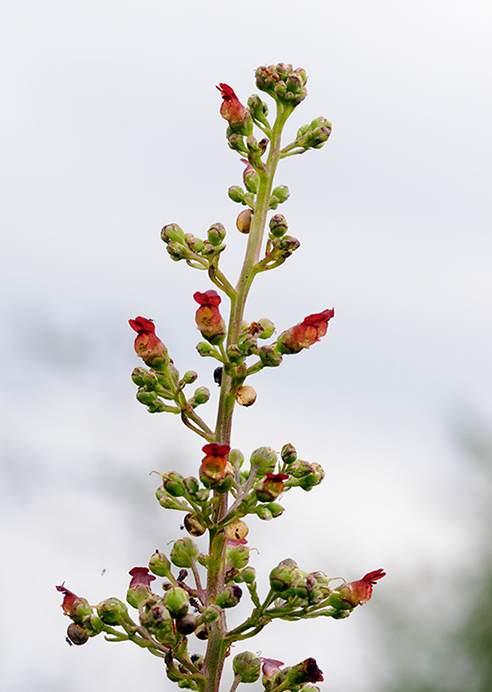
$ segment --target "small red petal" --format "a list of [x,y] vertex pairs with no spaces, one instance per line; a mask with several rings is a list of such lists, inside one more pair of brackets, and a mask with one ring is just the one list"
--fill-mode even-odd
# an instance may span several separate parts
[[133,320],[129,320],[129,324],[136,332],[145,331],[152,332],[150,333],[155,333],[155,325],[152,320],[139,316]]

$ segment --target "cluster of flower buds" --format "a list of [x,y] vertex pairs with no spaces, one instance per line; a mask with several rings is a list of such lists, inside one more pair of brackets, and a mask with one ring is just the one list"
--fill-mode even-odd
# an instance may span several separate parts
[[307,72],[302,68],[298,68],[294,70],[291,64],[280,63],[276,65],[264,66],[257,68],[255,75],[256,79],[256,84],[259,89],[267,93],[279,103],[289,106],[293,108],[300,104],[307,96],[306,81],[307,83]]
[[270,573],[270,586],[277,598],[277,608],[284,604],[286,613],[291,612],[293,608],[311,606],[326,609],[322,614],[337,618],[347,617],[354,608],[367,602],[371,597],[373,587],[377,580],[385,576],[385,572],[381,569],[366,574],[362,579],[352,582],[344,582],[339,586],[333,587],[332,583],[336,579],[328,578],[322,571],[307,573],[301,570],[296,562],[292,558],[287,558],[279,563]]
[[190,266],[200,269],[205,269],[209,265],[216,261],[218,256],[226,247],[224,241],[226,234],[225,227],[219,222],[215,222],[209,229],[205,240],[200,239],[189,233],[185,233],[176,223],[171,223],[163,227],[161,233],[161,239],[166,243],[168,252],[171,258],[175,261],[185,260]]
[[319,692],[319,688],[312,683],[324,681],[323,673],[319,668],[315,659],[311,657],[295,665],[284,668],[282,662],[274,659],[262,658],[262,683],[266,692],[270,692],[276,689],[282,690],[287,689],[291,692],[300,692],[302,689],[305,692]]
[[[195,371],[189,370],[180,378],[179,372],[169,357],[166,347],[155,333],[155,324],[150,320],[141,316],[129,321],[130,326],[137,332],[134,348],[136,353],[150,366],[150,370],[140,367],[135,368],[132,373],[132,380],[138,386],[137,401],[147,406],[150,413],[163,412],[180,413],[188,408],[193,409],[207,402],[210,397],[210,391],[205,387],[200,387],[196,389],[192,397],[186,400],[182,392],[186,386],[194,383],[198,376]],[[166,401],[173,402],[174,405],[163,403]]]
[[303,126],[298,130],[296,138],[293,142],[287,145],[282,149],[281,156],[283,157],[303,153],[310,149],[320,149],[328,139],[332,130],[332,123],[322,116],[320,116],[309,123]]

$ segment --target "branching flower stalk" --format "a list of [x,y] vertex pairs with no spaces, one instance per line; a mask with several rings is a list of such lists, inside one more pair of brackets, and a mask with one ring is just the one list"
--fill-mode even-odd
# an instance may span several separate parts
[[[151,557],[147,567],[132,567],[126,601],[138,613],[134,620],[124,602],[112,596],[94,606],[62,585],[56,587],[63,595],[62,610],[72,621],[67,630],[68,640],[79,646],[102,632],[109,642],[130,641],[165,661],[167,677],[183,688],[205,692],[219,692],[225,660],[234,644],[254,637],[276,618],[288,621],[318,617],[343,618],[370,599],[374,584],[386,574],[380,569],[367,573],[362,579],[351,582],[330,578],[322,572],[305,573],[291,557],[271,569],[266,596],[261,597],[247,544],[248,526],[244,518],[252,514],[266,521],[279,517],[285,509],[277,500],[294,486],[309,491],[323,480],[324,472],[319,464],[300,459],[292,443],[286,443],[279,453],[268,446],[254,449],[246,466],[243,452],[230,446],[234,406],[255,404],[256,391],[245,381],[266,367],[279,367],[284,355],[297,354],[323,338],[335,311],[329,308],[308,316],[265,345],[258,342],[273,339],[276,328],[268,318],[245,322],[245,306],[255,276],[282,265],[301,243],[287,233],[288,226],[283,214],[268,215],[290,196],[286,185],[274,186],[275,175],[280,159],[322,147],[331,134],[331,124],[322,116],[299,128],[295,140],[282,147],[282,131],[288,118],[307,95],[305,70],[282,63],[256,69],[256,86],[275,100],[276,114],[272,125],[268,119],[268,106],[255,93],[245,107],[229,85],[218,85],[222,100],[220,114],[228,123],[226,136],[230,147],[242,157],[244,188],[234,185],[228,190],[229,198],[245,207],[236,220],[237,229],[247,237],[244,261],[235,286],[218,267],[226,233],[222,223],[213,223],[204,239],[197,238],[174,223],[164,226],[161,236],[173,261],[184,261],[192,268],[206,271],[215,288],[193,296],[199,307],[194,318],[204,340],[197,345],[199,355],[219,361],[213,376],[221,388],[214,430],[195,411],[209,401],[210,390],[199,386],[190,397],[184,391],[199,375],[190,369],[181,376],[150,319],[141,316],[129,321],[136,334],[135,351],[147,367],[136,367],[131,376],[138,388],[136,398],[152,412],[179,414],[184,425],[205,441],[198,477],[184,477],[176,471],[163,472],[156,496],[162,508],[185,513],[184,526],[191,537],[176,539],[168,556],[158,549]],[[232,662],[234,677],[232,692],[242,683],[261,682],[266,692],[312,692],[324,677],[313,657],[286,667],[283,662],[246,651],[236,654]],[[239,602],[245,590],[253,606],[250,615],[236,627],[228,629],[226,613]],[[231,304],[228,325],[219,310],[222,299],[216,287]],[[197,639],[207,642],[204,656],[188,651]],[[193,539],[208,533],[208,553],[202,553]],[[157,577],[163,579],[161,594],[152,583]],[[255,128],[261,132],[261,139],[255,138]]]

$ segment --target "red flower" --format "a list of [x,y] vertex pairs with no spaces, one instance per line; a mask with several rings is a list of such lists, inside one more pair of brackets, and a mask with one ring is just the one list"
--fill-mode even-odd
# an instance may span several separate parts
[[148,366],[157,368],[162,365],[167,365],[171,362],[166,348],[162,341],[156,336],[154,323],[150,320],[140,316],[133,320],[129,320],[130,327],[138,333],[134,345],[135,351],[139,357],[141,357]]
[[138,586],[150,587],[151,582],[157,578],[149,573],[149,569],[145,567],[134,567],[129,573],[132,578],[129,585],[129,588],[132,589]]
[[64,594],[62,606],[64,613],[80,624],[84,618],[88,616],[92,613],[92,609],[87,600],[78,596],[66,588],[63,581],[62,585],[56,586],[56,589]]
[[226,475],[230,475],[233,471],[233,468],[226,458],[230,451],[229,445],[224,445],[216,443],[211,443],[204,446],[201,450],[207,455],[203,458],[200,469],[200,477],[203,482],[215,482],[223,479]]
[[278,660],[267,658],[262,658],[262,671],[264,676],[269,677],[279,672],[284,663]]
[[277,346],[280,353],[289,354],[297,353],[303,349],[308,348],[318,341],[326,334],[328,327],[328,322],[334,315],[334,309],[327,309],[325,311],[307,316],[302,322],[292,327],[281,334],[277,341]]
[[361,605],[369,601],[372,595],[373,587],[377,581],[386,575],[382,568],[366,574],[361,580],[344,583],[338,590],[342,596],[343,600],[353,606]]
[[227,120],[232,129],[242,128],[246,124],[249,116],[247,108],[240,103],[234,91],[228,84],[221,83],[216,88],[220,91],[223,101],[220,108],[220,115]]
[[289,478],[289,474],[279,473],[276,474],[272,473],[266,473],[264,478],[260,484],[255,490],[256,495],[261,502],[269,502],[273,501],[282,493],[284,486],[284,481]]
[[197,311],[195,317],[197,325],[203,337],[213,344],[217,344],[222,342],[226,333],[226,326],[218,307],[221,302],[221,298],[215,290],[209,290],[203,293],[196,292],[193,297],[200,306]]

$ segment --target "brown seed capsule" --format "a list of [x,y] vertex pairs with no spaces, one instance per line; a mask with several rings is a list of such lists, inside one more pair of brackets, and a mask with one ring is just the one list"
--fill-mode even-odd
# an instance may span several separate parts
[[184,519],[184,525],[189,534],[193,536],[200,536],[204,534],[207,528],[201,523],[196,515],[192,513],[188,513]]
[[80,625],[75,623],[71,623],[67,629],[67,635],[69,639],[73,644],[78,645],[82,645],[87,642],[89,637],[85,628]]
[[176,620],[176,628],[179,633],[185,635],[192,634],[190,633],[194,632],[197,626],[197,620],[195,615],[189,613],[184,615],[180,618]]
[[250,230],[253,213],[252,209],[246,209],[239,213],[236,221],[236,225],[239,231],[244,234],[248,234]]
[[247,407],[252,405],[255,403],[257,395],[253,387],[247,385],[243,385],[237,390],[236,395],[236,400],[239,405]]
[[247,525],[243,520],[237,520],[226,526],[225,531],[226,538],[237,540],[241,540],[245,538],[249,533],[249,529]]

